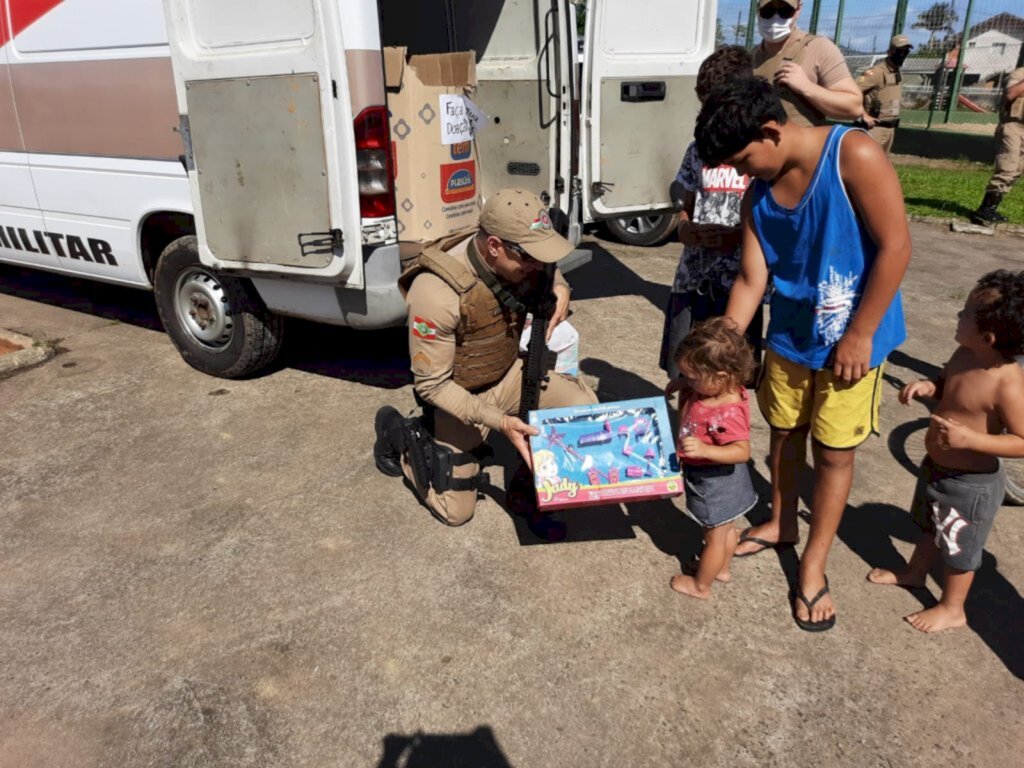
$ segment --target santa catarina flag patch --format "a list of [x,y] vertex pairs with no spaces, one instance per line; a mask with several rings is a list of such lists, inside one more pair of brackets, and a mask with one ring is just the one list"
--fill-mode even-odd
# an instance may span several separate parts
[[437,326],[429,321],[417,316],[415,316],[411,325],[411,329],[414,336],[426,340],[436,340],[437,336]]

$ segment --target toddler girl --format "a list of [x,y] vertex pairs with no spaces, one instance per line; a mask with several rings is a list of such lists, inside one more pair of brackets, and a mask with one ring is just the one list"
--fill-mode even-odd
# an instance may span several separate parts
[[678,574],[671,579],[671,587],[679,593],[703,599],[710,597],[713,580],[730,580],[729,565],[738,542],[738,534],[732,522],[752,509],[758,500],[753,488],[747,464],[750,457],[750,415],[749,400],[745,385],[754,371],[754,361],[751,347],[726,318],[717,317],[697,324],[676,350],[675,361],[684,382],[680,395],[680,431],[677,451],[683,465],[687,512],[706,529],[704,546],[694,575]]

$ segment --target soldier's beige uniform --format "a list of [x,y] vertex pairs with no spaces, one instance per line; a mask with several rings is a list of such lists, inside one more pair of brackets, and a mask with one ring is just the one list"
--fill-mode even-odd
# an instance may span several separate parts
[[[506,309],[478,275],[467,251],[476,248],[473,235],[454,245],[446,243],[447,251],[428,249],[402,277],[409,314],[409,347],[415,390],[422,399],[434,407],[434,439],[457,453],[467,453],[481,445],[491,429],[499,429],[503,415],[518,413],[522,380],[519,341],[526,315]],[[477,498],[477,490],[438,492],[417,486],[418,493],[437,516],[449,525],[462,525],[473,517]],[[578,379],[553,372],[540,394],[540,407],[547,408],[596,403],[597,395]],[[471,478],[480,472],[477,462],[454,467],[453,478]],[[415,485],[414,472],[403,454],[402,465],[405,476]],[[555,283],[565,285],[564,278],[556,272]],[[489,268],[479,256],[476,262],[485,270]],[[514,293],[515,286],[502,285]]]
[[[995,171],[989,182],[986,192],[993,192],[1003,195],[1007,194],[1015,183],[1024,173],[1024,95],[1012,101],[1004,100],[996,133],[997,153],[995,164]],[[1007,89],[1024,82],[1024,68],[1018,68],[1011,73],[1006,84]]]
[[900,69],[887,59],[868,69],[856,81],[863,94],[865,112],[878,120],[880,124],[871,127],[869,133],[883,148],[889,154],[894,141],[896,125],[899,119],[902,89],[902,77]]
[[[784,63],[794,62],[804,70],[811,82],[827,89],[844,79],[851,77],[845,58],[832,41],[795,28],[780,50],[773,56],[768,55],[763,41],[753,52],[754,74],[773,82],[775,74]],[[809,126],[826,124],[825,114],[788,88],[781,87],[780,97],[789,120],[798,125]]]

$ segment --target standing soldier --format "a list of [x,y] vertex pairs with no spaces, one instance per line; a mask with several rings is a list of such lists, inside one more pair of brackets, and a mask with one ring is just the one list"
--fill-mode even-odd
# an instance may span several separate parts
[[838,47],[829,39],[811,34],[796,27],[802,11],[802,0],[759,0],[757,21],[762,41],[752,52],[754,74],[776,84],[789,121],[802,126],[826,124],[827,120],[853,120],[861,113],[860,92]]
[[907,36],[900,34],[892,37],[886,59],[879,64],[868,69],[858,78],[857,83],[863,95],[863,113],[858,121],[883,148],[887,154],[891,152],[896,130],[900,122],[899,117],[901,104],[902,80],[901,68],[912,48],[911,44]]
[[995,171],[989,182],[980,206],[970,217],[973,223],[986,226],[1004,222],[1008,219],[996,210],[1004,197],[1024,172],[1024,66],[1010,73],[1005,89],[1000,121],[995,135],[998,148],[995,163]]

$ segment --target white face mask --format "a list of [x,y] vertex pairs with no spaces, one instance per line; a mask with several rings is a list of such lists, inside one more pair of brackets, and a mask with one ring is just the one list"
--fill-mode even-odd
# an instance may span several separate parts
[[786,19],[776,15],[766,19],[758,17],[758,23],[759,31],[764,40],[771,43],[776,43],[782,41],[792,33],[794,25],[795,17],[791,17]]

